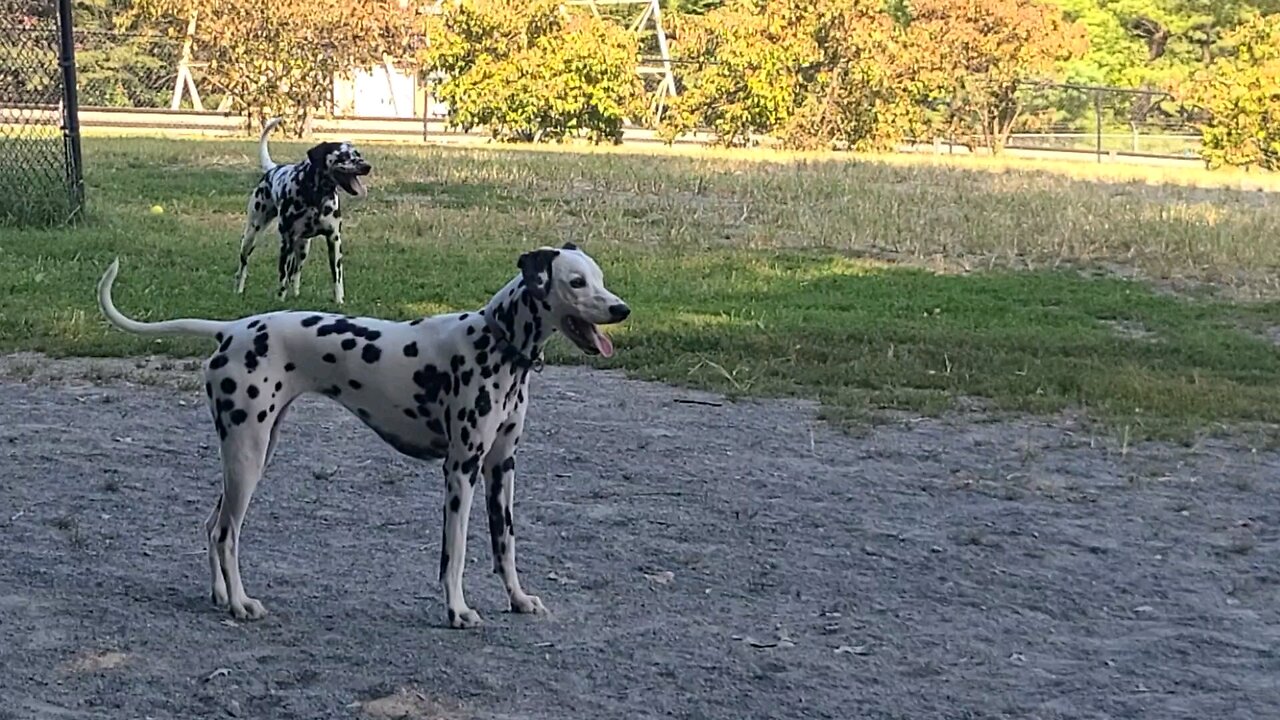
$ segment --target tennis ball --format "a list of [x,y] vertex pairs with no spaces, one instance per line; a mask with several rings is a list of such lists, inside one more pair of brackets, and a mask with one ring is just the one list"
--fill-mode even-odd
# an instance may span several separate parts
[[164,214],[164,208],[160,205],[156,204],[158,205],[153,205],[150,209],[151,214],[155,215]]

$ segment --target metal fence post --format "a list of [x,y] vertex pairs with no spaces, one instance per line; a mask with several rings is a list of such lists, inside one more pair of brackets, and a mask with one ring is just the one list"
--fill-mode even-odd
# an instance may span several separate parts
[[70,218],[82,210],[84,195],[81,143],[75,55],[72,0],[59,0],[59,62],[62,78],[63,130],[66,155],[66,172],[71,205]]

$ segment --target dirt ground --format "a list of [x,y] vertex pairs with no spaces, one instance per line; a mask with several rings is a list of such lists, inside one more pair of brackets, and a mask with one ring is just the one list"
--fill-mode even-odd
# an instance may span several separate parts
[[487,621],[479,631],[447,630],[437,576],[441,482],[438,469],[397,455],[339,406],[319,397],[300,400],[282,434],[281,446],[249,511],[242,554],[248,588],[272,613],[260,623],[238,623],[209,605],[202,527],[220,482],[214,434],[192,370],[183,363],[44,359],[26,355],[0,363],[0,718],[620,718],[1201,719],[1280,718],[1280,452],[1238,439],[1124,448],[1073,419],[910,418],[849,437],[820,423],[810,403],[738,402],[579,368],[549,368],[535,379],[529,429],[519,457],[516,506],[521,577],[553,612],[543,619],[505,614],[500,580],[491,573],[483,510],[473,511],[466,578],[469,601]]

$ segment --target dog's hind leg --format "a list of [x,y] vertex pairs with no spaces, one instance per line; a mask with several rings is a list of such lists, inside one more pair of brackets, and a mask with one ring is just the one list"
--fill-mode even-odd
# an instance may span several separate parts
[[266,185],[260,183],[248,203],[246,227],[242,236],[239,260],[239,266],[236,276],[236,293],[243,293],[247,275],[249,258],[253,251],[257,235],[275,215],[276,211],[270,200],[270,192]]
[[511,610],[518,613],[543,613],[548,612],[539,597],[525,593],[517,575],[513,511],[515,469],[515,446],[524,422],[522,406],[508,424],[501,427],[483,463],[483,470],[486,486],[486,507],[493,554],[494,573],[500,575],[509,597]]
[[344,277],[341,248],[341,239],[340,232],[336,230],[326,236],[330,270],[333,286],[335,302],[340,305],[344,303]]
[[239,267],[235,277],[236,293],[243,293],[247,277],[249,259],[254,249],[256,238],[262,228],[262,224],[258,222],[256,217],[247,221],[242,238],[239,259]]
[[440,580],[444,586],[449,625],[454,628],[471,628],[482,624],[478,613],[466,605],[463,589],[468,520],[475,484],[479,470],[479,458],[472,457],[461,463],[452,456],[445,459],[446,498],[443,510],[443,531],[440,564]]
[[[210,529],[209,538],[212,556],[216,558],[225,587],[227,600],[231,613],[239,619],[259,619],[267,614],[262,603],[246,594],[240,573],[239,558],[241,528],[250,501],[262,474],[268,449],[265,434],[241,427],[233,429],[222,445],[224,485],[216,519]],[[214,581],[214,595],[217,600],[218,576],[215,572]]]

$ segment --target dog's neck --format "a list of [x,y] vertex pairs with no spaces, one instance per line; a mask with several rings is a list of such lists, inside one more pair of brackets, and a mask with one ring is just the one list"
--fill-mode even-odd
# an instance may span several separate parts
[[549,305],[543,300],[536,299],[521,276],[517,276],[492,298],[481,312],[485,319],[485,331],[494,337],[495,351],[501,354],[503,361],[526,369],[540,366],[544,346],[556,330],[549,318]]
[[333,194],[337,188],[336,181],[321,167],[315,164],[308,158],[302,162],[301,169],[302,180],[301,185],[304,189],[309,189],[318,196]]

